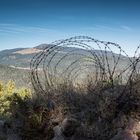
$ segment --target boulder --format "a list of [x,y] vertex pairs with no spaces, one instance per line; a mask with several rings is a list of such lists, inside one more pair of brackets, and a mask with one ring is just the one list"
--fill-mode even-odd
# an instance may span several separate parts
[[134,133],[137,134],[135,133],[140,133],[140,121],[135,120],[130,118],[129,121],[128,125],[127,125],[126,129],[130,130]]
[[80,126],[80,122],[77,121],[79,120],[72,118],[65,118],[62,123],[61,128],[61,130],[64,136],[66,137],[70,137],[74,135],[76,131],[76,129]]
[[65,118],[61,124],[56,126],[55,126],[53,130],[54,130],[54,135],[55,135],[53,139],[51,140],[69,140],[73,139],[73,137],[75,133],[78,126],[80,126],[80,124],[76,119],[72,118]]
[[127,125],[125,129],[124,130],[120,129],[117,134],[117,135],[112,138],[111,140],[139,140],[140,135],[139,137],[140,131],[140,122],[137,120],[135,120],[131,118],[130,117]]
[[59,126],[55,126],[53,130],[54,130],[54,135],[55,135],[53,139],[51,140],[64,140],[63,133],[62,135],[61,127]]
[[138,136],[135,134],[133,134],[133,132],[129,130],[122,130],[120,131],[119,131],[117,135],[116,135],[110,140],[138,140]]

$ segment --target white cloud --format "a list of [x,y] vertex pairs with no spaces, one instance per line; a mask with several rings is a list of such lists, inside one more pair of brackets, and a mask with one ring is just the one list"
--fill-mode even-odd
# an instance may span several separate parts
[[39,27],[31,26],[25,26],[14,24],[0,24],[0,33],[43,33],[52,32],[56,32],[56,30]]
[[131,28],[127,26],[121,26],[122,29],[128,31],[132,31],[132,28]]
[[120,32],[126,32],[133,31],[132,28],[131,28],[127,26],[115,26],[117,27],[103,25],[95,25],[91,27],[86,27],[82,29],[87,30],[92,30],[92,31],[96,30],[103,31],[103,30],[108,31],[114,31],[117,32],[115,31]]

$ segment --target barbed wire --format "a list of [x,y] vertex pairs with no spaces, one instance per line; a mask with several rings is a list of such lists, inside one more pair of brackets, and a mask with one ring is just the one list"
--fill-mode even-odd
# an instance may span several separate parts
[[[133,75],[137,73],[138,75],[140,64],[139,66],[140,59],[139,52],[140,46],[138,46],[134,54],[134,57],[129,57],[127,53],[124,51],[120,45],[115,43],[103,41],[98,40],[91,37],[85,36],[75,36],[77,37],[72,37],[68,39],[60,40],[54,42],[50,45],[45,48],[39,53],[35,55],[31,61],[30,65],[31,71],[31,78],[32,84],[35,90],[43,95],[47,94],[48,90],[57,86],[58,84],[71,81],[75,85],[80,82],[84,79],[89,75],[93,77],[95,84],[101,81],[108,81],[111,85],[113,87],[116,79],[120,79],[124,82],[127,83],[133,79]],[[125,77],[127,74],[127,79],[121,79],[121,78]]]

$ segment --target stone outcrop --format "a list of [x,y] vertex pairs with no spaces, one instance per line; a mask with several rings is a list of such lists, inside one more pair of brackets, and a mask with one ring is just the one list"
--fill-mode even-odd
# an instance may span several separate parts
[[117,134],[118,135],[116,135],[110,140],[139,140],[140,138],[140,122],[132,119],[129,119],[128,125],[127,126],[124,130],[120,129],[119,130]]
[[61,124],[57,126],[54,127],[54,131],[55,137],[54,136],[53,140],[71,140],[71,139],[74,135],[76,131],[76,130],[80,125],[80,124],[76,119],[72,118],[65,118]]

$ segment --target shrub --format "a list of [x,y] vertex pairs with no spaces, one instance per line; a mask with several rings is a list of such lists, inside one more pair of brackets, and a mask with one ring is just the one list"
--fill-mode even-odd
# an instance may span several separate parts
[[26,96],[31,97],[31,92],[30,90],[25,88],[17,89],[15,86],[15,85],[14,81],[10,80],[10,81],[4,84],[3,82],[0,82],[0,117],[2,118],[6,118],[8,119],[10,117],[11,113],[9,109],[10,109],[11,99],[14,95],[14,93],[17,93],[19,97],[21,97],[23,100]]
[[[78,120],[81,124],[77,130],[76,128],[76,135],[80,137],[92,137],[92,139],[101,139],[107,140],[112,138],[117,132],[119,128],[124,129],[128,124],[130,118],[140,121],[140,96],[139,83],[133,85],[128,83],[127,85],[121,85],[117,84],[112,88],[108,82],[103,85],[99,82],[96,86],[92,86],[92,81],[90,81],[89,85],[82,87],[76,87],[71,84],[64,83],[60,85],[56,88],[51,90],[44,96],[38,93],[33,96],[30,90],[24,88],[20,89],[16,89],[14,83],[11,81],[6,84],[0,83],[0,93],[8,93],[6,94],[2,94],[0,99],[3,103],[4,104],[0,106],[5,110],[1,110],[1,115],[10,116],[10,124],[16,133],[17,132],[24,139],[28,140],[32,139],[39,140],[51,140],[54,135],[53,129],[55,125],[61,124],[64,119],[73,117]],[[54,124],[55,120],[58,122]],[[18,93],[11,93],[16,92]],[[17,123],[20,122],[20,124]]]

